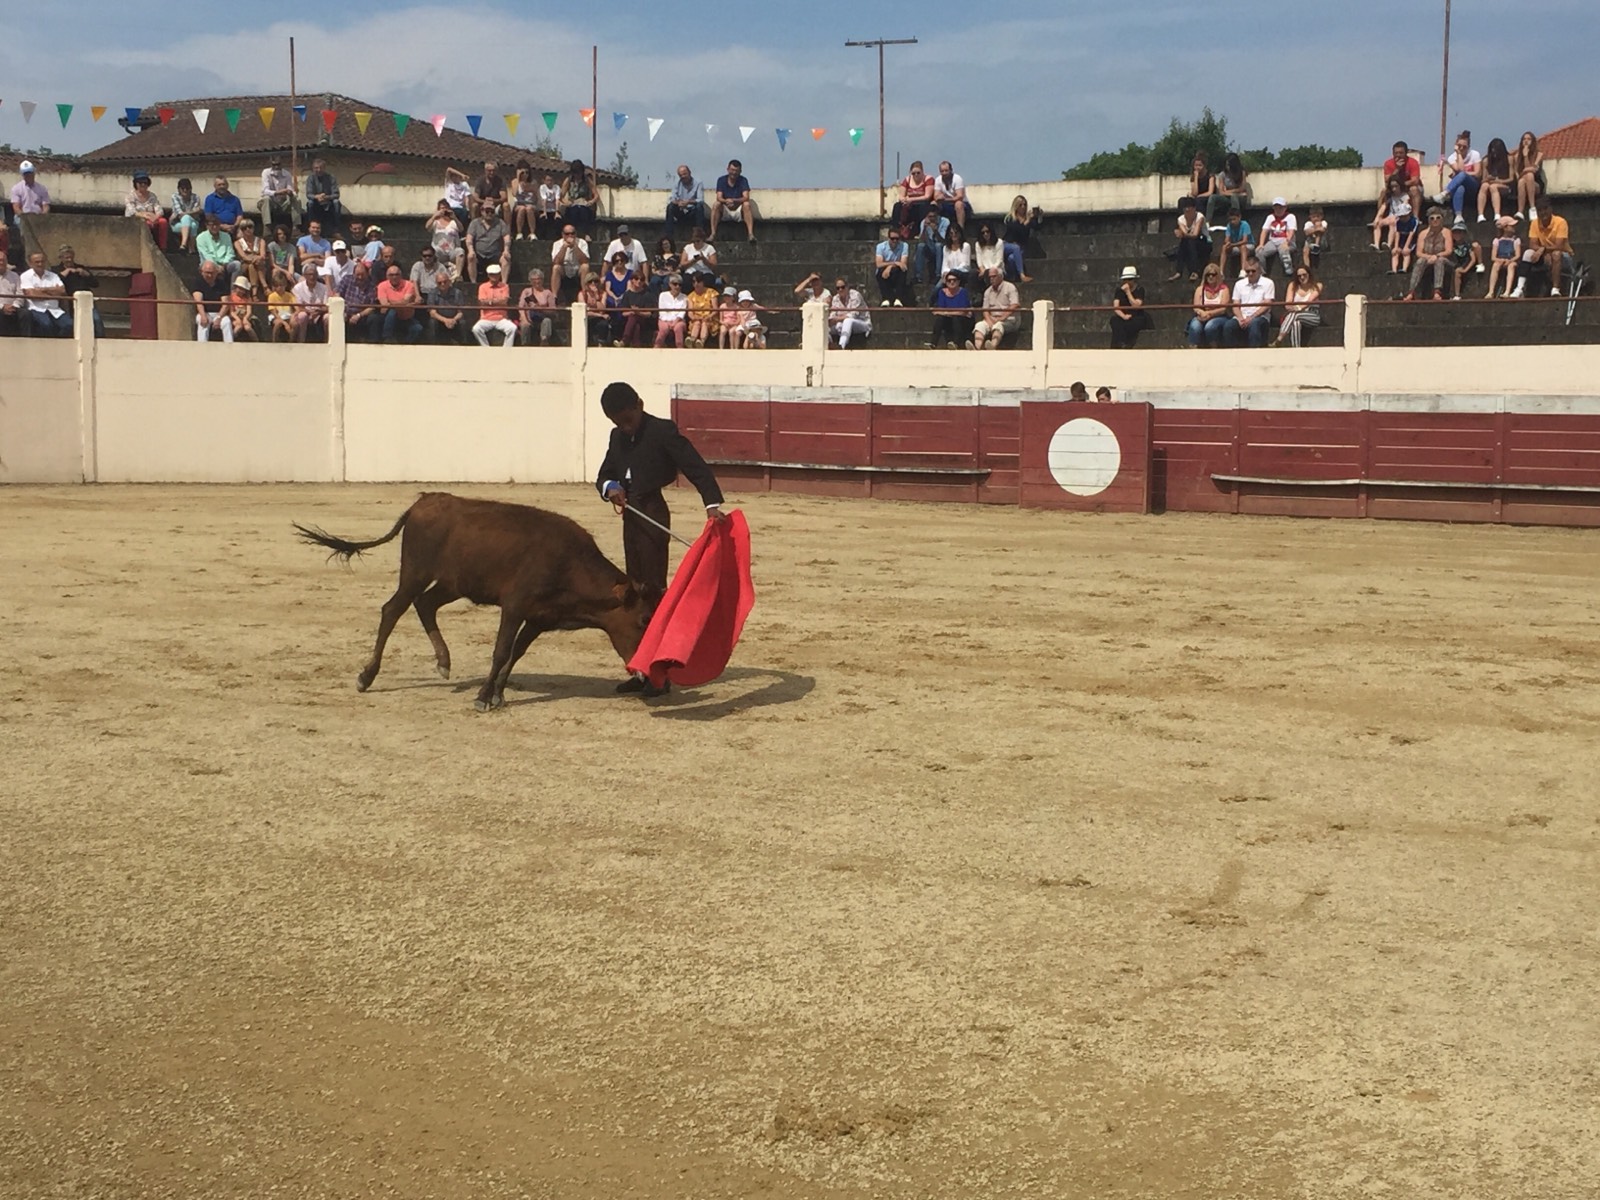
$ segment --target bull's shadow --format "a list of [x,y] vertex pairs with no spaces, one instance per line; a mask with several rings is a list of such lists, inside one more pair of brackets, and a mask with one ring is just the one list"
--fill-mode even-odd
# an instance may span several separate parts
[[[718,720],[738,711],[797,702],[814,690],[815,678],[790,672],[756,668],[730,667],[714,682],[694,688],[675,688],[669,695],[642,703],[637,697],[617,696],[615,690],[617,679],[608,677],[515,673],[509,678],[505,705],[506,709],[578,698],[608,698],[620,705],[641,705],[652,717],[700,721]],[[476,691],[482,680],[465,680],[449,685],[455,694]]]

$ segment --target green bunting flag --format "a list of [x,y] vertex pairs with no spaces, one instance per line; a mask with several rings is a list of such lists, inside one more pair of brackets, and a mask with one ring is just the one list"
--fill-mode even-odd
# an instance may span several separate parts
[[853,145],[859,145],[862,136],[864,131],[863,128],[857,127],[849,129],[849,136]]
[[411,120],[410,116],[405,114],[395,113],[394,118],[397,135],[403,137]]
[[74,104],[67,104],[59,103],[56,105],[61,125],[64,129],[67,125],[74,107]]
[[242,109],[235,107],[225,109],[225,119],[231,133],[236,133],[240,121]]
[[546,125],[548,132],[553,132],[558,116],[558,112],[552,111],[546,111],[541,114]]

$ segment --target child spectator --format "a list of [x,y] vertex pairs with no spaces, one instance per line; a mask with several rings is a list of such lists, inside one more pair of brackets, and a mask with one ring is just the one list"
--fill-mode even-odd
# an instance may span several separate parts
[[1302,264],[1311,267],[1316,267],[1324,250],[1329,245],[1329,227],[1322,206],[1318,205],[1310,207],[1307,223],[1301,231],[1303,235],[1302,252]]
[[271,278],[271,288],[267,295],[267,321],[270,341],[292,341],[295,299],[290,286],[288,272],[282,269],[274,269]]
[[1539,147],[1537,137],[1529,130],[1522,135],[1512,164],[1516,182],[1517,204],[1516,216],[1521,219],[1525,212],[1528,220],[1533,221],[1538,217],[1536,198],[1543,189],[1543,154]]
[[440,203],[452,213],[463,230],[470,224],[472,218],[468,207],[473,197],[472,185],[465,174],[452,166],[446,166],[443,196]]
[[1396,221],[1394,228],[1394,234],[1391,238],[1391,263],[1390,274],[1405,275],[1410,271],[1420,231],[1420,224],[1414,215],[1407,214]]
[[1489,144],[1481,165],[1481,183],[1478,199],[1478,221],[1484,221],[1487,208],[1492,205],[1496,222],[1505,214],[1510,207],[1516,184],[1516,175],[1504,141],[1495,137]]
[[1517,264],[1522,254],[1522,241],[1517,235],[1517,223],[1513,217],[1503,216],[1496,219],[1496,236],[1493,243],[1489,271],[1488,287],[1484,298],[1495,297],[1498,284],[1502,298],[1510,298],[1514,284]]
[[538,236],[553,239],[559,234],[561,221],[559,213],[561,190],[553,175],[547,172],[543,176],[538,189],[536,231]]
[[1249,222],[1244,220],[1241,213],[1236,209],[1230,212],[1227,224],[1223,228],[1220,243],[1219,262],[1224,278],[1228,277],[1230,260],[1237,260],[1234,275],[1242,274],[1243,258],[1250,251],[1252,232]]
[[740,331],[742,336],[743,348],[747,350],[767,348],[766,328],[761,322],[759,306],[755,302],[753,295],[749,290],[743,290],[737,295],[737,310],[741,319]]
[[1231,296],[1218,265],[1207,263],[1200,283],[1193,296],[1193,316],[1187,326],[1188,344],[1194,348],[1219,348],[1225,345],[1226,327],[1231,311]]
[[1483,271],[1481,245],[1470,240],[1464,227],[1456,227],[1451,230],[1451,246],[1448,256],[1448,262],[1453,274],[1454,286],[1453,300],[1462,300],[1466,276],[1474,270]]
[[686,303],[688,325],[687,344],[694,348],[702,348],[712,339],[716,324],[716,296],[707,285],[708,275],[697,273],[692,278],[691,290]]
[[1281,346],[1286,339],[1290,346],[1297,348],[1302,345],[1302,331],[1307,328],[1319,326],[1321,322],[1319,302],[1323,292],[1323,285],[1315,277],[1310,267],[1300,266],[1287,286],[1283,317],[1279,331],[1272,341],[1272,346]]
[[1175,269],[1168,281],[1175,281],[1186,275],[1192,281],[1197,279],[1202,266],[1210,259],[1210,245],[1208,231],[1196,205],[1194,197],[1184,197],[1180,202],[1180,213],[1174,231],[1176,243],[1173,256]]
[[236,341],[260,342],[255,323],[253,288],[248,279],[242,275],[234,279],[228,304],[228,314],[232,322],[233,336]]
[[1292,275],[1294,268],[1295,239],[1298,227],[1295,215],[1289,212],[1284,197],[1275,197],[1270,212],[1264,220],[1256,253],[1264,274],[1269,276],[1272,256],[1276,256],[1281,263],[1286,277]]
[[742,339],[743,320],[738,308],[737,291],[732,287],[726,287],[719,298],[717,318],[718,330],[718,347],[724,349],[739,349]]

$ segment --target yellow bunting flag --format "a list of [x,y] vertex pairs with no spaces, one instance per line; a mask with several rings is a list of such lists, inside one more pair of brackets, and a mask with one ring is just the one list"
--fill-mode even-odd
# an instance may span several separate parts
[[106,105],[92,105],[90,109],[93,121],[98,122],[108,110]]
[[370,112],[357,111],[353,113],[360,134],[364,136],[366,134],[368,126],[373,114]]
[[262,125],[265,129],[270,130],[276,110],[274,106],[265,106],[258,108],[258,115]]
[[520,113],[505,113],[504,118],[508,131],[508,136],[514,139],[516,136],[521,117]]

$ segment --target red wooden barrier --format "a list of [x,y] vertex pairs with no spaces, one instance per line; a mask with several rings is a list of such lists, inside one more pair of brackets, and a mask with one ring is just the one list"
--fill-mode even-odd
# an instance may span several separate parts
[[1021,485],[1019,502],[1022,506],[1080,511],[1144,513],[1150,511],[1152,406],[1141,403],[1113,404],[1024,401],[1022,407]]

